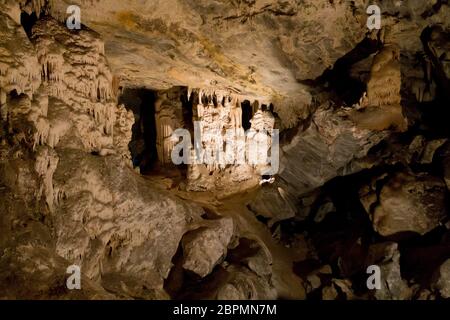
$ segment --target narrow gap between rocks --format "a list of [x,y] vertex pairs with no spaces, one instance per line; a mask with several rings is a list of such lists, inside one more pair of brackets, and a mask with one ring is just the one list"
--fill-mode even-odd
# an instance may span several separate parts
[[124,104],[127,109],[132,111],[135,118],[135,122],[132,128],[132,138],[129,147],[133,163],[134,166],[139,168],[141,173],[145,174],[150,172],[156,168],[158,162],[158,158],[156,144],[156,131],[155,108],[155,104],[158,92],[143,88],[132,89],[126,88],[119,98],[119,103]]

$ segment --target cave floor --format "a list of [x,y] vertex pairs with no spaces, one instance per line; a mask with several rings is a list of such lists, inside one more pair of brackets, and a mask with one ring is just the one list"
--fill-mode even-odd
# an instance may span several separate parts
[[177,178],[174,179],[156,175],[147,176],[142,176],[157,189],[168,191],[181,199],[193,202],[198,205],[220,217],[231,217],[236,224],[239,231],[239,236],[258,241],[264,247],[269,251],[272,258],[272,280],[279,294],[279,299],[305,299],[306,295],[302,284],[302,280],[293,272],[293,262],[300,261],[306,259],[307,251],[306,245],[293,248],[288,248],[273,238],[269,228],[254,215],[246,206],[254,197],[259,188],[257,187],[225,197],[218,197],[215,193],[209,192],[191,192],[179,190]]

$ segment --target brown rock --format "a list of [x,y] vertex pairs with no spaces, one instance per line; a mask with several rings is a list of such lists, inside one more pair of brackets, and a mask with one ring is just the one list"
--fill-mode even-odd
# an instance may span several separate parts
[[362,196],[361,200],[367,210],[370,214],[375,230],[384,236],[392,235],[396,233],[409,231],[424,234],[430,231],[439,225],[446,215],[445,202],[445,186],[442,180],[428,175],[415,175],[404,173],[398,173],[388,179],[379,192],[377,197],[376,190],[368,191],[364,187],[361,191]]

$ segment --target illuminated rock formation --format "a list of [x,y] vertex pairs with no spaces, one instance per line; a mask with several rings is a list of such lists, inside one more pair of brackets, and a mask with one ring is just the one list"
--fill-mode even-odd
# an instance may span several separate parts
[[[450,224],[446,200],[450,183],[450,133],[448,123],[450,7],[443,1],[382,1],[382,31],[367,32],[367,1],[271,0],[197,1],[175,0],[148,1],[22,0],[0,0],[0,299],[339,299],[440,299],[449,297]],[[65,284],[68,265],[81,266],[82,290],[69,290]],[[80,6],[82,29],[70,30],[66,24],[68,5]],[[380,290],[367,288],[367,266],[378,265],[382,274]],[[178,155],[188,164],[173,164],[180,142],[195,145]],[[274,158],[279,156],[280,166],[272,172]],[[184,132],[176,141],[175,132]]]
[[392,44],[387,44],[382,49],[374,58],[370,72],[370,77],[367,86],[367,104],[371,106],[399,105],[401,100],[400,94],[401,82],[400,66],[399,62],[400,56],[399,48]]
[[[250,131],[246,134],[242,125],[242,113],[241,104],[238,97],[230,93],[212,90],[198,90],[198,101],[194,110],[194,121],[198,121],[199,133],[200,140],[197,146],[197,153],[193,152],[192,164],[188,166],[188,189],[193,190],[212,190],[224,187],[230,179],[234,181],[246,181],[250,183],[246,188],[256,184],[264,169],[270,166],[269,154],[271,149],[272,135],[275,123],[274,116],[268,111],[259,110],[252,118]],[[225,187],[231,192],[232,186]]]
[[373,130],[378,130],[393,129],[404,132],[407,128],[407,122],[402,111],[400,90],[402,85],[400,66],[400,47],[396,44],[387,42],[379,52],[374,56],[370,72],[369,79],[367,83],[367,91],[361,99],[356,111],[352,115],[353,120],[362,128]]
[[176,117],[181,113],[181,105],[168,99],[167,93],[162,93],[155,104],[156,133],[156,141],[158,157],[159,161],[163,164],[172,164],[171,153],[177,142],[173,140],[172,135],[175,130],[182,127],[182,123],[181,119]]

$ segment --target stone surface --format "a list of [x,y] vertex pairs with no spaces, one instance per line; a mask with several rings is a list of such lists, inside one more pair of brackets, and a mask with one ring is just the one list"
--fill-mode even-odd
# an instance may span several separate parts
[[231,266],[226,270],[229,272],[229,276],[227,280],[218,290],[217,295],[217,299],[222,300],[260,300],[275,299],[275,292],[272,286],[252,272],[244,268],[236,266]]
[[435,284],[435,288],[440,291],[439,292],[442,297],[446,299],[450,298],[450,259],[448,259],[440,266],[437,272],[437,276],[438,278]]
[[[309,97],[297,80],[314,79],[364,37],[365,14],[360,2],[355,11],[347,1],[333,4],[308,1],[303,4],[293,1],[214,1],[184,1],[173,0],[144,3],[105,1],[93,3],[78,1],[70,2],[81,6],[83,23],[101,33],[104,38],[114,72],[120,76],[124,84],[138,84],[158,88],[180,84],[195,87],[215,86],[241,93],[245,96],[263,97],[270,100],[277,96],[287,98],[298,97],[297,101],[307,102]],[[51,12],[56,16],[63,18],[69,1],[54,1]],[[154,61],[153,68],[147,68],[147,61]],[[131,47],[134,55],[124,55]]]
[[[445,0],[382,2],[382,30],[367,31],[367,1],[223,0],[91,1],[77,0],[0,0],[0,299],[280,299],[448,299],[448,221],[447,204],[449,173],[447,110],[449,103],[449,46],[450,8]],[[194,120],[201,120],[201,145],[212,158],[224,147],[248,158],[247,151],[222,144],[226,128],[242,134],[244,128],[254,129],[245,139],[259,141],[258,132],[280,128],[280,170],[275,174],[264,174],[265,165],[209,163],[198,166],[173,166],[170,157],[175,144],[171,134],[180,126],[193,131]],[[365,267],[379,264],[382,274],[382,290],[366,291]],[[80,5],[83,29],[70,31],[65,24],[67,5]],[[82,290],[72,291],[65,286],[68,265],[82,266]],[[218,129],[217,137],[208,137],[207,128]],[[257,150],[257,156],[268,156],[267,150]]]
[[370,215],[375,230],[384,236],[392,235],[396,233],[409,231],[424,234],[438,226],[440,222],[446,217],[445,194],[445,185],[441,179],[427,175],[420,175],[418,176],[406,173],[397,173],[386,181],[380,189],[369,187],[364,187],[361,191],[361,198],[366,210]]
[[211,273],[214,267],[220,263],[226,256],[228,246],[234,233],[234,227],[232,219],[224,218],[216,222],[217,223],[211,228],[203,228],[192,231],[183,237],[183,254],[184,256],[183,269],[191,271],[202,277],[204,277]]
[[377,300],[406,300],[411,298],[412,292],[403,278],[402,280],[400,266],[400,253],[398,250],[398,244],[394,243],[380,243],[369,247],[368,256],[365,264],[370,265],[374,264],[380,267],[381,273],[381,290],[374,290],[374,295]]
[[[321,106],[315,112],[308,127],[303,131],[299,132],[290,142],[282,146],[279,178],[274,185],[269,187],[275,194],[268,197],[265,193],[270,192],[263,189],[251,205],[259,215],[268,216],[283,213],[284,217],[289,218],[292,214],[291,208],[296,208],[299,204],[296,198],[311,192],[337,176],[352,174],[364,169],[364,164],[359,164],[357,160],[366,156],[371,147],[375,146],[387,136],[387,132],[376,132],[361,128],[355,123],[348,119],[350,111],[344,108],[334,111],[331,107]],[[275,197],[274,201],[268,200]]]

